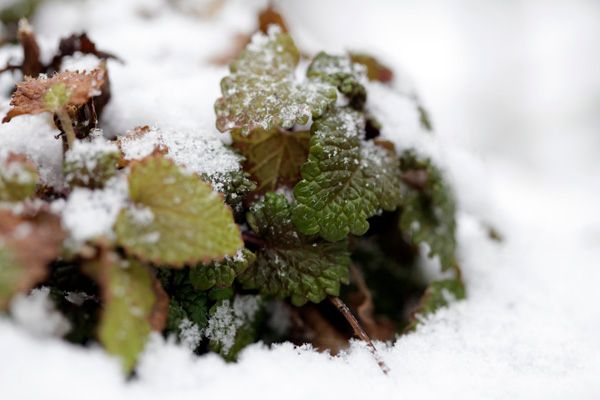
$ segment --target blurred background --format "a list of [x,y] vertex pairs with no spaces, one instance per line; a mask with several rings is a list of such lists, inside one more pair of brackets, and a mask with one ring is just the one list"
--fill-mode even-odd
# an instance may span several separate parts
[[[539,169],[556,168],[555,173],[563,173],[564,167],[557,159],[564,152],[577,153],[575,168],[595,168],[595,155],[600,147],[600,139],[596,133],[600,123],[600,1],[590,0],[370,0],[280,0],[274,2],[286,19],[296,39],[306,51],[350,49],[367,51],[377,55],[395,66],[401,66],[414,80],[441,134],[458,138],[476,153],[506,158],[527,168]],[[194,10],[209,9],[216,0],[122,0],[123,4],[136,4],[141,8],[148,8],[164,2],[175,3],[190,14]],[[39,3],[58,3],[62,0],[0,0],[0,10],[5,17],[28,13]],[[267,1],[245,0],[248,9],[260,9]]]

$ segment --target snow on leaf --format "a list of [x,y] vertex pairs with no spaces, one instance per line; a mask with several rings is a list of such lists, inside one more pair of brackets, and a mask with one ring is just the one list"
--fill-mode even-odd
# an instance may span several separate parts
[[355,64],[351,58],[347,56],[333,56],[321,51],[312,61],[307,70],[307,77],[325,82],[337,87],[340,92],[348,97],[351,105],[356,109],[362,109],[366,101],[367,95],[366,88],[360,83],[366,79],[365,68],[360,64]]
[[246,346],[255,340],[257,317],[261,307],[261,300],[259,296],[245,295],[237,295],[233,301],[229,299],[220,300],[211,310],[211,314],[205,334],[210,339],[210,346],[212,350],[220,353],[226,360],[233,361],[239,352]]
[[39,179],[39,175],[34,164],[27,159],[24,155],[20,154],[8,153],[0,152],[0,202],[14,202],[23,200],[34,195]]
[[217,128],[222,132],[233,130],[245,135],[258,127],[268,131],[274,128],[290,128],[297,124],[306,124],[311,117],[315,118],[322,114],[336,99],[336,90],[331,85],[313,81],[299,82],[295,81],[294,72],[299,60],[299,53],[290,36],[282,32],[278,26],[272,25],[266,35],[260,32],[254,35],[251,42],[235,61],[230,64],[230,75],[221,80],[221,90],[223,97],[219,98],[215,104],[215,110],[217,118]]
[[[107,253],[102,255],[100,260],[86,264],[85,269],[100,284],[102,291],[103,308],[98,329],[98,338],[108,352],[119,357],[125,371],[129,372],[133,369],[139,354],[144,348],[151,330],[162,330],[165,324],[155,323],[160,320],[165,321],[168,303],[165,304],[164,293],[160,285],[147,267],[134,260],[122,260],[114,253]],[[157,318],[157,313],[165,315]]]
[[372,81],[378,81],[384,83],[388,83],[392,81],[394,77],[393,71],[374,57],[370,55],[361,53],[351,53],[350,57],[353,62],[363,65],[366,69],[368,79]]
[[287,132],[274,129],[267,131],[258,128],[247,136],[236,134],[232,135],[235,147],[246,157],[245,168],[258,182],[257,192],[274,191],[282,184],[295,184],[299,178],[301,165],[306,161],[308,153],[309,132]]
[[244,248],[239,251],[234,257],[227,257],[223,260],[205,265],[200,265],[190,269],[189,274],[189,278],[192,285],[198,290],[205,291],[213,287],[224,288],[232,285],[235,277],[239,275],[255,262],[256,256],[251,251]]
[[0,210],[0,308],[4,308],[15,293],[28,291],[47,276],[47,264],[59,255],[64,235],[60,225],[60,219],[53,214],[42,210],[31,216],[16,215],[6,210]]
[[407,151],[401,155],[401,169],[403,173],[403,180],[406,184],[399,225],[400,229],[410,240],[414,244],[426,243],[429,247],[429,257],[438,256],[443,270],[447,270],[456,266],[455,250],[456,246],[456,236],[455,205],[453,196],[450,189],[444,181],[441,172],[430,160],[418,157],[414,151]]
[[233,190],[238,186],[240,194],[244,191],[243,185],[252,185],[244,181],[240,163],[241,157],[222,143],[217,137],[206,135],[204,131],[192,129],[161,129],[144,126],[134,129],[118,139],[118,143],[122,156],[121,165],[128,165],[131,161],[143,159],[155,152],[161,153],[187,172],[198,174],[210,181],[214,190],[227,194],[239,191]]
[[106,70],[102,67],[87,73],[69,71],[58,73],[49,78],[42,76],[36,79],[26,77],[24,81],[18,84],[16,89],[11,98],[11,108],[2,122],[8,122],[16,116],[28,114],[37,114],[45,112],[53,112],[66,105],[82,106],[91,98],[100,94],[105,80]]
[[171,161],[159,155],[154,155],[132,164],[129,176],[129,192],[131,203],[119,213],[115,226],[115,231],[118,243],[123,246],[128,253],[142,259],[158,264],[174,267],[221,259],[226,256],[235,254],[243,245],[238,226],[234,223],[231,209],[225,205],[221,196],[213,192],[211,187],[194,174],[185,174]]
[[117,164],[119,160],[119,153],[117,145],[113,142],[109,142],[101,136],[97,136],[86,140],[79,140],[74,143],[73,147],[65,153],[64,170],[65,180],[69,186],[81,186],[91,188],[103,188],[106,182],[116,174],[117,170]]
[[268,192],[262,201],[253,204],[248,215],[248,222],[252,228],[266,243],[265,247],[257,251],[257,261],[237,278],[245,288],[260,290],[261,294],[281,298],[290,297],[293,304],[299,306],[309,301],[319,303],[328,295],[338,296],[341,283],[347,283],[350,258],[346,241],[331,243],[311,240],[297,231],[291,220],[291,207],[284,196]]
[[364,134],[365,124],[364,117],[359,113],[346,108],[341,108],[327,114],[313,123],[308,161],[302,166],[302,180],[294,187],[294,195],[298,203],[293,212],[293,221],[299,231],[307,235],[318,234],[330,241],[336,241],[344,238],[349,234],[362,235],[370,228],[367,220],[381,208],[392,210],[397,206],[400,197],[397,173],[397,163],[392,155],[384,149],[368,144],[361,144],[361,138]]

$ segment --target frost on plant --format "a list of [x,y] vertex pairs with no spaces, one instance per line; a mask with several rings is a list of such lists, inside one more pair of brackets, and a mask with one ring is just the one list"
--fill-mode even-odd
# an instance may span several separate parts
[[216,101],[215,108],[217,119],[217,126],[220,131],[234,130],[244,135],[257,128],[268,130],[275,128],[290,128],[297,124],[305,124],[312,118],[320,116],[337,98],[334,86],[316,81],[298,82],[295,77],[295,70],[300,58],[299,52],[289,35],[280,31],[277,26],[271,26],[267,34],[257,33],[243,52],[230,66],[230,75],[221,80],[221,91],[223,96]]
[[[22,23],[21,46],[28,56],[14,69],[36,71],[17,84],[5,122],[20,134],[19,115],[48,113],[57,128],[50,129],[62,143],[52,187],[45,180],[37,158],[13,149],[0,149],[0,308],[6,310],[21,294],[43,286],[57,313],[62,313],[71,327],[64,339],[83,345],[99,344],[120,360],[127,374],[132,372],[152,330],[175,339],[199,355],[213,350],[232,362],[244,347],[259,340],[267,344],[290,340],[336,351],[347,345],[352,332],[386,341],[414,327],[439,308],[466,296],[456,252],[454,196],[435,160],[418,149],[405,150],[405,127],[389,116],[397,111],[418,118],[414,97],[397,98],[392,71],[367,54],[330,55],[322,52],[305,61],[288,33],[263,21],[284,21],[271,10],[261,21],[261,29],[232,61],[215,104],[216,130],[192,124],[126,127],[112,139],[98,116],[111,97],[107,60],[116,58],[101,50],[84,34],[64,38],[49,64],[41,62],[34,32]],[[100,67],[88,72],[60,71],[64,59],[82,52]],[[429,283],[420,269],[423,256],[439,260],[445,276]],[[117,116],[123,103],[118,103],[104,119]]]

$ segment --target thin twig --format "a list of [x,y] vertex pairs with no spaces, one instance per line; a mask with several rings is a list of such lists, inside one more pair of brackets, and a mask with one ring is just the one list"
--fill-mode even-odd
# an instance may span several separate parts
[[368,335],[361,326],[357,320],[351,312],[345,303],[338,297],[329,297],[330,302],[337,308],[351,326],[353,330],[355,335],[366,343],[382,371],[386,374],[388,374],[390,370],[381,357]]

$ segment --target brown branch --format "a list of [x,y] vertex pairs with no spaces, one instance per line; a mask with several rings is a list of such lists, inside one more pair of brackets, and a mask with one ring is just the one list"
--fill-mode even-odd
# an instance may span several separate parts
[[337,308],[351,326],[353,330],[355,335],[366,343],[368,347],[384,374],[388,374],[390,370],[381,357],[368,335],[343,301],[338,297],[329,297],[330,302]]

